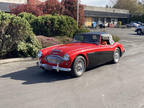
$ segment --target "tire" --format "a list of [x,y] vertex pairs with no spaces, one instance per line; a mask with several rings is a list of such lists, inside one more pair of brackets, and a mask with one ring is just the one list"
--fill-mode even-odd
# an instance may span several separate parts
[[140,29],[138,30],[137,31],[137,35],[142,35],[142,31]]
[[72,69],[71,73],[73,77],[78,77],[82,76],[86,69],[86,61],[84,57],[80,56],[76,57],[76,58],[73,63],[72,68]]
[[120,60],[120,49],[118,48],[116,48],[114,52],[113,59],[113,63],[115,63],[115,64],[119,62]]

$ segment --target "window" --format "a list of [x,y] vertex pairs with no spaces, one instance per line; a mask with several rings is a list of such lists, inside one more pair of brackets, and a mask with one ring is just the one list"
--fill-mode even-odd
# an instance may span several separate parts
[[87,34],[82,34],[74,36],[74,41],[72,42],[79,42],[92,43],[99,43],[100,41],[100,36],[99,35]]

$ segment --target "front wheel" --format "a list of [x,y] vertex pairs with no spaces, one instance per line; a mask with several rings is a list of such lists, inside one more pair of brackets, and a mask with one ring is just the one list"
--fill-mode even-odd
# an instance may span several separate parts
[[120,50],[121,49],[117,48],[116,49],[114,52],[113,59],[113,63],[118,63],[120,59]]
[[77,77],[78,77],[82,76],[86,69],[86,61],[84,57],[80,56],[77,56],[79,57],[75,57],[77,58],[75,59],[73,64],[72,67],[72,72],[71,70],[72,76]]

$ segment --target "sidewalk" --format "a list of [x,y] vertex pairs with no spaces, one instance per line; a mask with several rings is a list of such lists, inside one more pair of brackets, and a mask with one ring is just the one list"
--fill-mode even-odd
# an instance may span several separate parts
[[0,60],[0,64],[4,64],[14,62],[27,61],[33,60],[37,60],[37,58],[33,58],[29,57],[27,58],[18,58],[6,59],[2,59]]

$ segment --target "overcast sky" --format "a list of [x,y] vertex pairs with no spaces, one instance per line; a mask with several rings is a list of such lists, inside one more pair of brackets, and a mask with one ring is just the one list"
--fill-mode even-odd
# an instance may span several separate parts
[[[80,0],[82,4],[95,6],[102,7],[100,6],[104,7],[108,4],[109,6],[108,1],[110,0]],[[60,1],[62,0],[58,0]]]
[[81,0],[81,3],[88,5],[97,6],[101,6],[105,7],[108,3],[108,0]]

